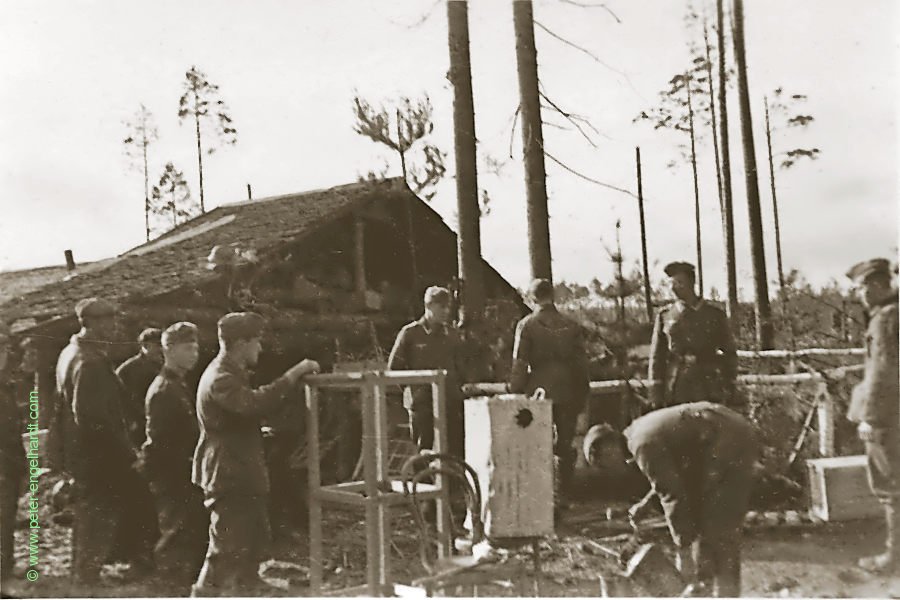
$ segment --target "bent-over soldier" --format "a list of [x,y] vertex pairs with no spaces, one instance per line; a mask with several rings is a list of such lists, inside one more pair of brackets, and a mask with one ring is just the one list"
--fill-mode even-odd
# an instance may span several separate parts
[[9,386],[7,365],[9,356],[10,333],[8,327],[0,321],[0,589],[4,589],[13,580],[15,561],[14,535],[17,509],[22,479],[26,472],[26,459],[21,437],[24,432],[20,409]]
[[869,311],[870,320],[866,332],[866,354],[863,380],[853,390],[848,419],[858,424],[858,435],[865,444],[871,490],[884,508],[887,529],[885,551],[879,555],[860,559],[859,565],[868,570],[900,574],[900,373],[898,367],[898,294],[891,284],[890,263],[885,259],[873,259],[856,265],[846,274],[854,283],[862,301]]
[[163,361],[161,345],[161,330],[157,328],[146,328],[139,334],[138,341],[140,345],[140,351],[122,363],[116,370],[116,374],[122,383],[126,393],[125,401],[123,405],[123,413],[134,444],[139,448],[145,439],[145,401],[147,390],[160,371]]
[[585,410],[588,399],[590,379],[587,354],[585,349],[583,327],[560,314],[554,304],[554,291],[551,283],[544,279],[535,279],[530,286],[529,294],[536,306],[533,312],[519,321],[516,328],[509,388],[511,392],[532,394],[537,388],[543,388],[552,403],[553,421],[557,431],[555,453],[559,460],[559,472],[562,497],[561,507],[565,507],[575,463],[575,450],[572,445],[577,417]]
[[628,447],[637,465],[651,483],[651,490],[644,499],[630,509],[629,514],[634,521],[646,510],[654,496],[658,496],[664,510],[672,538],[678,550],[678,566],[687,580],[704,590],[722,597],[740,596],[740,561],[741,529],[748,507],[754,479],[754,465],[758,457],[758,443],[755,432],[749,421],[731,409],[709,402],[682,404],[653,411],[635,420],[624,432]]
[[663,268],[678,301],[658,311],[652,335],[648,378],[652,380],[651,402],[656,408],[689,402],[708,401],[729,404],[733,401],[737,366],[736,350],[727,317],[723,311],[697,296],[694,289],[695,277],[694,267],[688,263],[674,262]]
[[164,581],[176,590],[188,587],[194,582],[204,559],[207,543],[208,518],[202,491],[191,482],[192,458],[200,434],[194,405],[195,394],[185,381],[185,375],[196,365],[199,354],[196,325],[186,322],[179,322],[168,327],[161,335],[164,363],[160,373],[151,384],[146,395],[146,439],[142,448],[144,471],[154,495],[160,535],[154,550],[157,568]]
[[202,374],[197,393],[197,412],[200,434],[193,460],[192,481],[203,490],[210,515],[208,548],[205,560],[192,593],[199,596],[214,594],[243,595],[266,586],[257,573],[269,539],[268,499],[269,485],[260,426],[262,416],[275,410],[293,394],[295,401],[302,397],[295,384],[305,375],[318,372],[320,366],[313,360],[304,360],[293,366],[271,384],[255,389],[249,385],[249,370],[256,366],[261,349],[264,318],[254,313],[229,313],[217,322],[220,351]]

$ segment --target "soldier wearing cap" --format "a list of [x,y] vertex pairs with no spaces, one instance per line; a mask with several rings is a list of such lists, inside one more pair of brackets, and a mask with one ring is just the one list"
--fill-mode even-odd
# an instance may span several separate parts
[[0,587],[4,588],[13,579],[15,562],[14,555],[14,536],[17,507],[22,479],[26,472],[26,460],[21,436],[25,430],[21,418],[21,412],[11,391],[8,387],[8,363],[10,340],[10,331],[4,323],[0,322],[0,579]]
[[[433,286],[426,290],[424,298],[424,313],[421,318],[403,327],[398,334],[388,360],[388,370],[418,370],[445,369],[448,375],[445,381],[447,430],[449,448],[442,449],[462,458],[464,452],[463,397],[461,390],[465,367],[461,340],[457,331],[448,325],[451,313],[451,294],[446,288]],[[421,449],[433,448],[434,435],[433,405],[430,386],[412,386],[404,401],[409,417],[412,441]]]
[[[628,449],[638,467],[651,483],[651,491],[628,511],[633,523],[647,510],[655,496],[662,504],[672,538],[678,550],[676,564],[700,596],[714,593],[719,597],[736,597],[740,595],[740,555],[741,531],[754,481],[754,467],[759,451],[757,436],[750,422],[733,410],[710,402],[683,403],[653,411],[633,421],[624,432]],[[593,459],[589,450],[585,458]]]
[[206,506],[210,512],[208,548],[205,560],[191,594],[198,596],[213,594],[245,595],[264,585],[257,574],[269,537],[269,523],[267,511],[269,487],[260,423],[262,417],[273,412],[292,397],[297,402],[303,395],[295,386],[305,375],[318,372],[320,366],[313,360],[304,360],[292,367],[272,383],[255,389],[249,385],[250,370],[256,366],[261,349],[264,319],[256,313],[229,313],[218,321],[219,353],[204,371],[199,384],[196,403],[200,434],[193,458],[192,481],[204,491]]
[[588,400],[590,379],[587,354],[585,349],[583,327],[560,314],[554,304],[553,285],[547,279],[535,279],[529,287],[529,296],[535,304],[534,312],[520,320],[516,326],[513,350],[513,360],[509,386],[510,392],[530,394],[542,387],[553,404],[553,421],[557,432],[555,453],[559,460],[559,472],[562,497],[561,507],[565,505],[565,497],[569,492],[575,461],[575,450],[572,445],[578,414],[586,410]]
[[[61,352],[56,367],[57,392],[60,402],[54,427],[62,437],[64,469],[74,476],[76,495],[73,537],[73,569],[76,582],[89,585],[99,580],[101,566],[119,546],[135,524],[135,515],[128,510],[134,508],[134,491],[141,480],[133,467],[137,458],[136,450],[128,434],[122,411],[123,390],[107,354],[108,341],[115,329],[115,308],[107,301],[94,297],[77,302],[75,311],[82,328]],[[150,570],[149,556],[132,555],[123,557],[130,560],[134,571]],[[138,551],[134,546],[127,550]]]
[[652,336],[648,378],[653,381],[651,392],[651,402],[656,408],[687,402],[708,401],[730,404],[734,398],[734,386],[737,373],[737,362],[735,346],[725,313],[696,295],[694,288],[695,278],[694,266],[684,262],[672,262],[664,268],[677,301],[657,312]]
[[139,335],[138,340],[140,348],[139,352],[125,361],[116,369],[116,373],[125,388],[127,395],[123,410],[132,440],[137,448],[144,442],[145,432],[144,402],[149,386],[159,373],[163,362],[160,341],[162,331],[157,328],[146,328]]
[[168,327],[161,335],[164,363],[160,372],[149,386],[146,397],[146,439],[142,448],[144,470],[154,496],[160,532],[154,551],[157,567],[166,582],[172,585],[174,594],[180,595],[179,591],[194,582],[204,559],[207,545],[208,516],[204,506],[203,494],[191,481],[192,458],[200,434],[194,404],[196,396],[185,380],[185,375],[196,365],[199,353],[197,327],[190,322],[179,322]]
[[870,318],[866,333],[866,354],[863,379],[853,390],[848,416],[849,420],[858,424],[858,433],[866,448],[870,486],[875,496],[884,507],[887,529],[885,553],[861,559],[859,565],[868,570],[900,575],[900,374],[898,370],[898,292],[892,287],[890,265],[886,258],[867,260],[854,266],[846,273],[856,286],[859,297],[868,310]]

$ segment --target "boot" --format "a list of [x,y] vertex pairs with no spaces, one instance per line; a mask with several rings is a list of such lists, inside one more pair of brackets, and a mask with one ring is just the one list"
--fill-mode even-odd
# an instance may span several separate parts
[[900,514],[898,514],[898,502],[885,503],[886,533],[885,552],[877,555],[860,559],[857,565],[868,571],[881,574],[900,575]]

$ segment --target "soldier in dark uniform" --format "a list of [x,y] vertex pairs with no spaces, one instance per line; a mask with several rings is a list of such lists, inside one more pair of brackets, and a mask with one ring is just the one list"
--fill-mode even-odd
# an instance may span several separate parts
[[[134,490],[141,479],[134,468],[138,455],[128,434],[122,411],[123,390],[106,352],[108,343],[116,327],[114,306],[102,299],[89,298],[78,302],[75,310],[82,327],[60,354],[56,369],[57,389],[60,402],[54,427],[63,435],[65,468],[75,479],[75,520],[73,532],[73,570],[76,581],[85,585],[98,581],[102,564],[110,557],[116,543],[133,526]],[[149,571],[148,557],[133,555],[123,557],[131,561],[134,571]]]
[[207,545],[208,516],[202,491],[191,482],[192,457],[200,434],[194,405],[195,393],[185,381],[185,375],[196,365],[199,354],[196,325],[179,321],[162,332],[161,340],[164,356],[162,370],[149,387],[146,399],[146,440],[141,448],[145,475],[148,479],[155,499],[156,511],[161,535],[155,546],[155,556],[157,568],[164,582],[173,586],[173,591],[186,590],[195,580],[204,559]]
[[21,437],[24,431],[20,410],[15,398],[8,386],[8,372],[7,367],[9,352],[10,332],[6,325],[0,321],[0,589],[6,590],[14,575],[14,536],[17,507],[23,477],[26,473],[26,459]]
[[[445,383],[448,448],[442,449],[460,457],[464,455],[463,396],[461,389],[465,366],[461,340],[458,332],[448,325],[451,311],[451,294],[446,288],[428,287],[424,296],[425,313],[420,319],[403,327],[398,334],[388,360],[388,370],[421,370],[444,369],[448,372]],[[412,441],[421,449],[433,449],[434,428],[432,396],[430,386],[412,386],[411,393],[405,395],[405,404],[409,414]]]
[[200,435],[193,459],[192,482],[203,490],[210,515],[208,550],[192,594],[198,596],[213,594],[244,595],[264,585],[256,574],[269,540],[268,500],[269,485],[260,426],[262,416],[275,410],[290,398],[297,402],[303,396],[295,386],[305,375],[318,372],[320,367],[315,361],[304,360],[292,367],[271,384],[255,389],[249,386],[249,370],[256,365],[260,351],[264,319],[256,313],[229,313],[218,321],[220,351],[203,373],[197,393],[197,411]]
[[754,429],[746,419],[731,409],[708,402],[682,404],[653,411],[633,421],[624,433],[635,462],[651,484],[651,491],[628,512],[634,522],[657,495],[662,504],[673,540],[678,550],[678,566],[688,581],[693,581],[694,592],[703,595],[714,592],[720,597],[736,597],[740,595],[740,558],[741,530],[754,480],[754,465],[758,457],[759,447]]
[[898,292],[892,287],[889,261],[885,259],[873,259],[853,266],[847,274],[857,287],[859,295],[869,311],[870,320],[867,327],[865,369],[862,381],[854,388],[848,415],[849,420],[858,424],[858,435],[865,444],[871,490],[884,507],[887,530],[885,553],[861,559],[858,565],[867,570],[900,575],[900,374],[898,370]]
[[538,388],[544,388],[547,398],[552,401],[553,421],[557,432],[555,453],[559,461],[559,473],[562,496],[560,508],[566,505],[565,496],[569,493],[575,461],[575,450],[572,445],[578,414],[587,410],[590,379],[583,329],[579,324],[561,315],[556,309],[552,284],[544,279],[535,279],[530,286],[529,295],[536,306],[533,313],[519,321],[516,328],[513,350],[513,360],[509,386],[510,392],[531,394]]
[[145,400],[147,391],[151,383],[159,374],[163,360],[160,339],[162,331],[157,328],[146,328],[139,335],[140,352],[122,363],[116,370],[116,374],[121,381],[126,392],[126,396],[123,411],[134,445],[139,448],[145,439]]
[[672,262],[663,269],[669,279],[677,302],[658,311],[652,336],[648,378],[653,381],[651,391],[651,402],[656,408],[688,402],[707,401],[732,404],[737,367],[735,346],[725,313],[696,295],[694,289],[695,275],[693,266],[683,262]]

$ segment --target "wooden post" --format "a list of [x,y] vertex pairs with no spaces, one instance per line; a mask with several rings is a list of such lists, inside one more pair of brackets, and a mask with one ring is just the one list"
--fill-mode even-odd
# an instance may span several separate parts
[[[431,386],[433,404],[432,408],[434,417],[434,451],[439,453],[448,451],[448,444],[446,422],[446,412],[445,389],[446,371],[442,371],[437,379]],[[449,536],[451,529],[449,510],[449,496],[446,479],[441,475],[437,473],[435,482],[441,491],[441,497],[436,501],[437,525],[438,538],[440,542],[438,549],[438,558],[444,558],[450,556],[451,550]]]
[[453,111],[458,223],[458,233],[457,237],[459,286],[461,300],[459,310],[461,319],[470,324],[481,320],[485,302],[480,239],[480,210],[478,200],[475,124],[470,58],[467,1],[451,1],[447,3],[448,27],[448,39],[450,63],[449,78],[454,91]]
[[693,178],[695,205],[695,227],[698,295],[702,297],[704,288],[703,283],[702,254],[701,238],[699,185],[697,168],[695,136],[691,89],[691,77],[689,73],[685,73],[684,77],[687,94],[687,101],[689,121],[689,129],[691,145],[691,161]]
[[736,260],[733,215],[733,205],[731,177],[729,139],[728,126],[726,72],[725,54],[726,50],[724,38],[725,23],[723,6],[724,0],[717,0],[718,83],[719,129],[721,144],[722,190],[723,204],[722,216],[727,278],[727,295],[726,308],[733,335],[737,337],[740,332],[740,307],[737,295],[736,268]]
[[819,454],[823,457],[835,456],[834,402],[828,390],[826,385],[823,381],[819,386],[817,393],[818,428],[819,436]]
[[318,419],[318,388],[306,384],[305,390],[307,409],[307,445],[308,467],[308,500],[310,513],[309,534],[309,557],[310,591],[316,596],[321,589],[323,578],[322,507],[318,492],[321,485],[320,467]]
[[641,242],[643,277],[644,281],[643,283],[645,303],[648,319],[648,323],[653,323],[653,308],[652,304],[648,262],[647,243],[645,224],[644,204],[642,190],[642,183],[641,160],[640,148],[636,146],[636,158],[638,201],[639,211]]
[[733,28],[733,38],[738,79],[738,88],[748,209],[750,226],[750,237],[755,293],[756,331],[758,348],[762,350],[774,348],[774,331],[771,315],[766,270],[764,240],[761,217],[759,189],[747,70],[744,30],[743,0],[734,0]]
[[533,9],[531,0],[513,0],[513,9],[517,64],[520,98],[524,166],[526,182],[526,197],[529,251],[532,278],[543,278],[552,282],[552,271],[551,254],[542,127],[533,21]]
[[[379,485],[389,482],[389,431],[387,409],[387,399],[384,384],[376,380],[373,386],[373,397],[375,412],[376,446],[376,475]],[[378,502],[376,524],[379,547],[378,566],[378,582],[381,594],[382,596],[391,584],[390,560],[392,527],[388,505],[384,502]]]
[[362,395],[363,444],[362,448],[363,456],[363,472],[365,500],[366,526],[366,545],[367,575],[368,595],[375,597],[380,596],[379,589],[380,570],[379,559],[381,543],[378,524],[379,508],[378,496],[379,490],[378,482],[377,447],[377,418],[373,385],[370,379],[361,389]]
[[367,287],[365,265],[365,222],[362,216],[358,214],[354,216],[354,278],[355,288],[358,293],[362,294],[366,291]]

